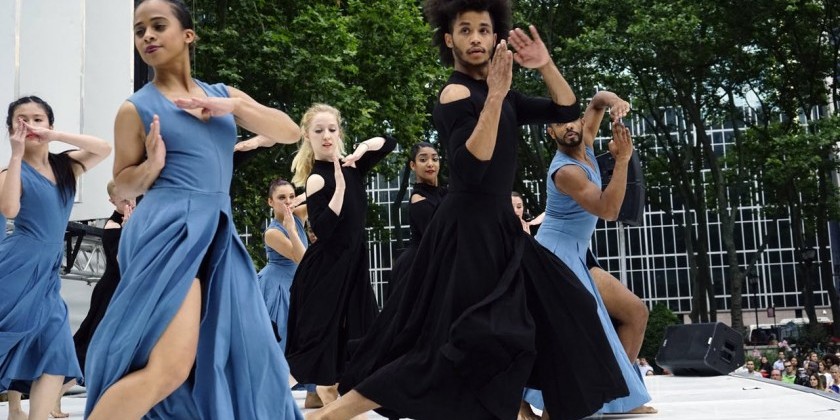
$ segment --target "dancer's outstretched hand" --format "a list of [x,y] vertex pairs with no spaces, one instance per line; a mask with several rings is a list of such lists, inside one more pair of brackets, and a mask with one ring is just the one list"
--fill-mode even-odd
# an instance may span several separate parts
[[234,145],[234,152],[241,152],[253,150],[260,147],[259,140],[255,137],[250,139],[239,142]]
[[493,58],[490,63],[487,81],[489,92],[498,94],[503,97],[506,96],[510,89],[512,80],[512,67],[513,61],[511,52],[507,47],[507,42],[503,39],[496,48]]
[[197,97],[191,98],[178,98],[173,101],[179,108],[186,109],[201,109],[202,118],[207,118],[211,116],[222,116],[233,112],[235,108],[235,104],[234,100],[230,98],[210,97],[205,97],[203,98]]
[[161,169],[165,166],[166,148],[160,133],[160,123],[158,115],[154,115],[153,120],[150,126],[149,132],[146,137],[145,144],[147,158],[156,168]]
[[531,69],[539,68],[547,64],[551,61],[550,55],[535,26],[530,24],[529,28],[530,32],[530,36],[518,27],[510,31],[509,36],[510,43],[516,51],[513,58],[520,66]]

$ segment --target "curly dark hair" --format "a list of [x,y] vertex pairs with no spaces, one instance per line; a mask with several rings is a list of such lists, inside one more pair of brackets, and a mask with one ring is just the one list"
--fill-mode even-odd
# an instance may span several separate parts
[[424,5],[424,12],[430,25],[434,29],[433,44],[438,47],[441,62],[448,67],[454,65],[454,60],[451,49],[445,44],[444,35],[452,32],[454,22],[459,14],[469,11],[489,12],[493,25],[493,30],[499,41],[507,39],[511,24],[511,0],[427,0]]

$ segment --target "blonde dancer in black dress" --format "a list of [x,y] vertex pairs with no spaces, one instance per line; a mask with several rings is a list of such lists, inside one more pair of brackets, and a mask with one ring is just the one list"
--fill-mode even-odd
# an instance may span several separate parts
[[[389,137],[375,137],[359,143],[354,152],[343,158],[343,137],[339,110],[327,105],[316,104],[307,111],[300,122],[303,135],[299,151],[293,161],[293,184],[306,187],[306,200],[310,223],[318,240],[309,247],[299,265],[292,282],[287,334],[286,355],[293,377],[301,383],[318,385],[317,392],[325,405],[337,399],[336,386],[347,360],[348,341],[363,337],[379,312],[369,278],[365,226],[367,203],[365,188],[368,172],[396,146],[396,141]],[[342,162],[339,169],[337,159]]]

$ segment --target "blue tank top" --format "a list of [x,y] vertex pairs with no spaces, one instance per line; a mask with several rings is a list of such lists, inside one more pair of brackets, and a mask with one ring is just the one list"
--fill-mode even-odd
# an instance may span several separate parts
[[[237,137],[236,125],[232,114],[210,118],[209,122],[204,122],[186,111],[179,108],[156,88],[153,83],[148,83],[128,99],[135,106],[147,133],[155,113],[159,113],[161,134],[166,147],[166,164],[151,188],[175,188],[186,190],[213,193],[229,193],[233,167],[233,148]],[[196,79],[195,81],[209,97],[229,97],[227,87],[223,84],[209,85]],[[206,170],[196,170],[196,168],[206,168]]]
[[[298,264],[280,254],[266,244],[265,248],[269,264],[275,264],[281,266],[289,266],[296,267]],[[298,236],[306,249],[309,245],[308,238],[305,231],[303,222],[296,216],[293,215]],[[276,229],[282,232],[285,236],[289,237],[289,234],[285,227],[276,219],[272,219],[266,231],[269,229]]]
[[558,170],[567,165],[576,165],[584,170],[589,180],[601,188],[601,180],[599,167],[592,148],[586,146],[586,154],[595,167],[590,166],[586,163],[579,161],[560,151],[556,152],[549,169],[547,177],[547,193],[546,216],[539,230],[546,229],[557,231],[573,237],[580,241],[589,241],[597,223],[598,217],[585,210],[570,196],[559,191],[556,187],[553,179],[554,175]]

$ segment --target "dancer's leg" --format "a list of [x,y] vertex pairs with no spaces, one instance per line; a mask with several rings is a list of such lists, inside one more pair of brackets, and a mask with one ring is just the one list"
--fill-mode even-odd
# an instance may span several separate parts
[[201,301],[201,293],[199,281],[195,279],[182,305],[152,350],[148,363],[145,367],[125,376],[106,390],[89,416],[89,420],[122,418],[127,419],[139,419],[153,407],[177,389],[187,379],[195,361],[198,341]]
[[9,410],[9,420],[28,420],[28,414],[22,410],[22,393],[15,391],[8,391],[7,396],[8,396]]
[[45,420],[49,418],[49,413],[53,406],[55,400],[55,396],[59,393],[64,380],[64,376],[50,375],[45,373],[32,383],[30,395],[29,420]]
[[[649,312],[643,302],[617,279],[608,272],[598,267],[591,267],[590,273],[607,309],[609,316],[617,322],[616,332],[631,363],[635,362],[643,343]],[[656,409],[647,405],[642,405],[629,411],[628,414],[651,414],[658,413]],[[548,419],[547,413],[544,413],[543,419]]]
[[607,309],[609,316],[617,321],[616,331],[619,338],[631,363],[635,362],[643,343],[649,312],[643,301],[608,272],[598,267],[591,267],[590,273]]
[[374,409],[380,407],[377,403],[373,402],[354,390],[352,390],[331,404],[326,405],[322,408],[313,412],[307,413],[305,417],[308,420],[344,420],[353,418]]
[[67,391],[77,384],[76,383],[75,379],[63,384],[60,390],[52,410],[50,413],[50,417],[55,418],[65,418],[69,417],[69,413],[63,412],[61,409],[61,400],[63,396]]
[[317,392],[317,386],[314,384],[305,384],[306,395],[304,404],[304,408],[308,409],[313,408],[320,408],[324,406],[324,404]]
[[316,394],[325,406],[337,400],[339,395],[338,393],[337,384],[330,386],[320,386],[320,385],[316,387]]

